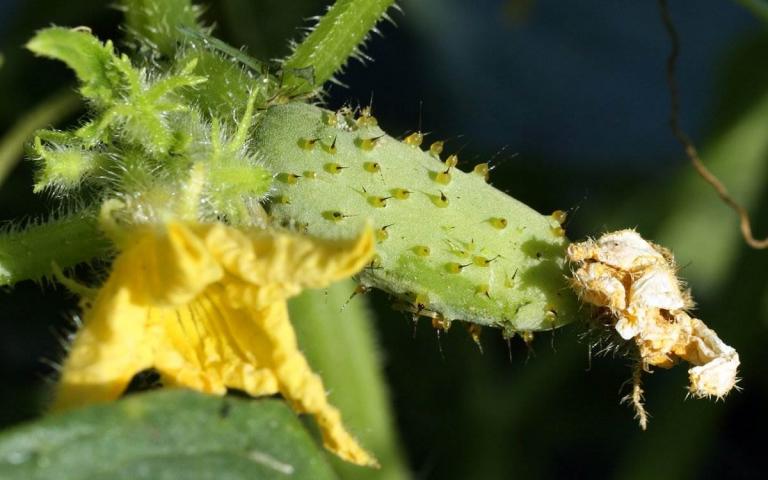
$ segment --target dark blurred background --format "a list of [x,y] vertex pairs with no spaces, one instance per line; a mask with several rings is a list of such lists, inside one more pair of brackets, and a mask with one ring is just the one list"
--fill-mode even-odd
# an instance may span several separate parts
[[[455,0],[406,1],[391,16],[397,26],[384,22],[365,50],[375,60],[366,66],[353,62],[339,80],[350,87],[331,87],[328,106],[372,104],[381,125],[395,137],[420,128],[430,140],[447,139],[447,150],[460,152],[460,167],[490,160],[495,167],[491,183],[540,211],[569,210],[568,234],[572,240],[618,228],[635,227],[645,236],[672,248],[700,306],[695,312],[741,353],[743,390],[720,402],[686,399],[686,367],[646,375],[647,406],[652,415],[648,431],[640,431],[628,406],[618,404],[630,375],[627,359],[589,357],[589,343],[579,339],[583,329],[578,324],[537,336],[530,351],[519,339],[508,347],[496,331],[484,331],[482,355],[460,327],[438,337],[424,321],[415,330],[410,320],[389,309],[387,297],[373,293],[383,361],[408,462],[416,478],[764,478],[765,472],[763,430],[768,429],[768,370],[763,365],[768,323],[768,252],[748,250],[740,239],[736,219],[687,164],[667,125],[668,100],[664,64],[669,48],[655,1]],[[768,24],[753,16],[734,0],[671,1],[671,10],[683,42],[678,74],[682,87],[682,122],[702,149],[704,160],[750,210],[758,233],[768,230],[766,193],[768,142]],[[51,369],[42,359],[55,359],[62,331],[77,308],[75,299],[58,288],[24,283],[0,293],[0,428],[37,416]],[[73,76],[59,64],[34,58],[21,47],[35,30],[51,24],[89,25],[100,38],[119,38],[120,14],[101,1],[0,0],[0,132],[7,132],[24,113],[51,95],[74,88]],[[225,0],[211,2],[205,19],[217,25],[216,34],[259,58],[281,58],[307,18],[323,11],[324,1]],[[14,169],[0,191],[0,219],[12,221],[43,216],[58,204],[31,192],[31,167],[26,161]]]

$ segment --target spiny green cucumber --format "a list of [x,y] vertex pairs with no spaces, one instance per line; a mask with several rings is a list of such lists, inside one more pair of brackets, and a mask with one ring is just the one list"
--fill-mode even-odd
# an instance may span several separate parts
[[404,309],[446,325],[454,319],[502,328],[505,334],[553,329],[575,319],[576,301],[566,281],[565,249],[568,243],[562,227],[562,211],[546,217],[487,184],[487,165],[482,164],[469,174],[456,169],[455,155],[441,162],[439,142],[426,152],[420,149],[421,133],[416,133],[400,141],[385,134],[367,110],[355,119],[351,111],[331,112],[299,102],[270,108],[261,118],[255,130],[255,146],[276,176],[270,212],[274,220],[325,238],[353,237],[370,221],[378,234],[377,257],[359,276],[362,286],[379,288],[397,297]]

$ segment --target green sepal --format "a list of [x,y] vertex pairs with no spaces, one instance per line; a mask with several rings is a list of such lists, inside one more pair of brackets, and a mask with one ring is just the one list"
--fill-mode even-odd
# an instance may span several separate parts
[[103,107],[112,103],[118,94],[122,82],[121,73],[115,66],[115,56],[113,44],[110,40],[103,44],[89,32],[83,29],[71,29],[60,27],[51,27],[40,31],[27,43],[26,47],[37,55],[62,61],[74,70],[81,84],[80,92],[86,98],[90,99],[98,106]]
[[[83,148],[72,135],[64,132],[40,131],[33,141],[33,159],[38,165],[33,191],[37,193],[47,189],[60,193],[75,189],[80,186],[84,178],[95,173],[105,160],[101,154],[95,151]],[[47,140],[47,145],[43,145],[43,139]]]

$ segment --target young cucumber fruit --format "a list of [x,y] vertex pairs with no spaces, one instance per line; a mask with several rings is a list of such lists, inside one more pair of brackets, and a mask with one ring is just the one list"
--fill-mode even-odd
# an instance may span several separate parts
[[426,151],[420,150],[421,134],[417,132],[400,141],[385,134],[366,109],[357,117],[350,111],[331,112],[301,102],[272,107],[262,115],[255,131],[255,146],[268,166],[276,173],[270,209],[273,220],[324,238],[344,238],[354,236],[370,223],[377,233],[377,254],[371,264],[360,273],[359,280],[364,287],[376,287],[397,297],[399,306],[417,316],[426,316],[440,322],[459,320],[502,328],[505,335],[556,328],[575,319],[577,303],[568,285],[565,252],[568,243],[561,225],[565,214],[543,215],[487,184],[488,166],[482,163],[468,174],[457,169],[455,155],[441,161],[442,143],[435,143]]

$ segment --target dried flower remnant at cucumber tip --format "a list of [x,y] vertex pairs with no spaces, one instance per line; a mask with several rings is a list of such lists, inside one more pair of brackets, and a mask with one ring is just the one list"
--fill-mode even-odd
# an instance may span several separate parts
[[[561,224],[556,217],[542,215],[486,183],[486,171],[465,173],[457,167],[458,157],[443,152],[443,145],[425,147],[412,135],[401,142],[382,131],[368,108],[357,119],[346,109],[335,113],[309,105],[294,103],[270,108],[261,118],[255,130],[254,146],[272,171],[299,172],[316,168],[317,180],[312,182],[274,182],[275,198],[289,197],[291,203],[273,202],[269,208],[275,221],[287,225],[306,225],[308,233],[326,238],[345,238],[370,220],[378,234],[376,266],[364,269],[359,278],[363,285],[382,289],[406,303],[416,297],[424,299],[424,305],[407,309],[421,316],[436,313],[448,320],[459,320],[501,328],[507,336],[522,331],[550,330],[576,319],[576,299],[567,284],[565,254],[567,240],[561,233]],[[334,145],[333,155],[320,148],[306,148],[306,138]],[[359,140],[377,139],[373,148]],[[459,266],[448,275],[451,265]]]
[[[670,368],[680,360],[685,360],[694,366],[689,369],[689,391],[692,396],[723,398],[737,385],[738,353],[724,342],[700,320],[690,316],[688,311],[693,305],[689,292],[682,289],[673,255],[669,250],[645,240],[634,230],[624,230],[605,234],[597,239],[572,244],[568,248],[568,258],[575,266],[572,279],[573,288],[584,302],[597,306],[611,317],[611,325],[623,340],[633,341],[639,354],[642,370],[655,366]],[[634,381],[636,394],[633,402],[643,427],[646,419],[639,388],[639,375],[635,375]]]

